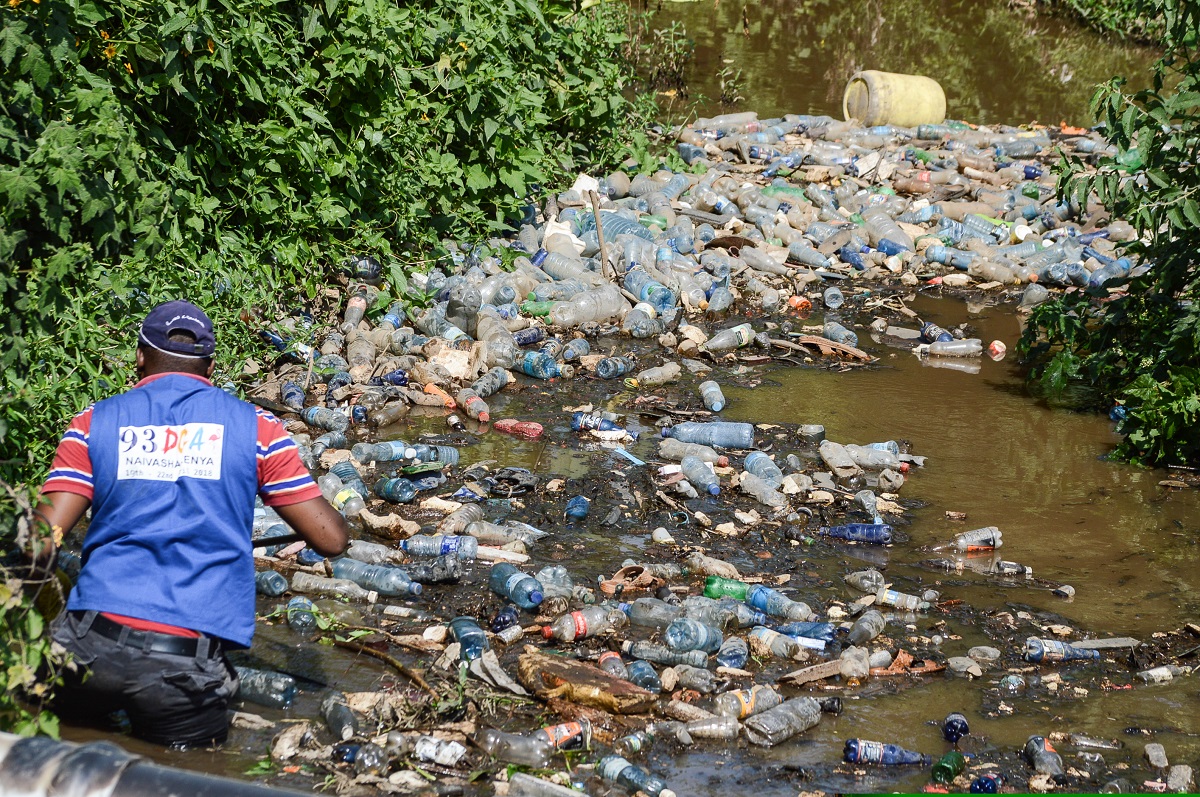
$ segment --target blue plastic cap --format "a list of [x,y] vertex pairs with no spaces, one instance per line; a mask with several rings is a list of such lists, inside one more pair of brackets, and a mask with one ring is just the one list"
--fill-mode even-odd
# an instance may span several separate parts
[[528,597],[530,602],[535,605],[539,605],[543,600],[543,593],[539,590],[531,591]]
[[409,585],[408,590],[410,594],[414,596],[420,596],[423,592],[423,585],[419,583],[414,582]]
[[666,438],[670,437],[670,428],[666,427],[661,430],[661,437]]
[[709,484],[708,491],[711,495],[716,496],[720,494],[720,487],[715,484]]

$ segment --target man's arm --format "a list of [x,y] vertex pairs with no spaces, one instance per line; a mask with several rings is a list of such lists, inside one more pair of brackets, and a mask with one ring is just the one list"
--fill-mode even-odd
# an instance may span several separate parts
[[344,552],[349,543],[349,528],[345,518],[330,505],[323,497],[318,497],[297,503],[274,506],[275,511],[290,526],[317,552],[327,557],[337,556]]
[[31,555],[38,569],[49,569],[65,534],[69,533],[90,506],[91,500],[77,493],[53,491],[42,494],[43,503],[38,507],[37,515],[50,528],[52,540],[38,537],[31,542]]

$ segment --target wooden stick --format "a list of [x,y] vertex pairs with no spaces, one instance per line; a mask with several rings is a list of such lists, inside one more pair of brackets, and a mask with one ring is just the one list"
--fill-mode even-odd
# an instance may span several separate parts
[[437,697],[436,693],[419,673],[409,668],[393,656],[352,641],[333,639],[335,646],[366,654],[383,661],[432,696]]
[[608,259],[600,212],[598,192],[594,191],[589,191],[597,233],[603,273],[606,279],[612,280],[613,276]]

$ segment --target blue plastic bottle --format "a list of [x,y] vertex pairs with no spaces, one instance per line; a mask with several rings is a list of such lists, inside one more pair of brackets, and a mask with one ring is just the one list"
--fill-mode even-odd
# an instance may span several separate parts
[[696,620],[684,617],[673,620],[664,633],[664,640],[667,646],[672,650],[684,652],[692,650],[701,650],[710,654],[717,652],[723,642],[723,636],[718,629],[708,626]]
[[486,634],[474,618],[461,616],[456,618],[449,623],[449,629],[460,646],[460,660],[467,662],[480,658],[490,647]]
[[577,522],[586,519],[590,510],[590,500],[583,496],[577,495],[568,500],[565,510],[565,515],[568,522]]
[[542,602],[543,594],[541,585],[536,579],[523,573],[510,563],[502,562],[493,566],[489,576],[489,586],[495,594],[510,601],[524,609],[531,610],[535,608]]
[[886,744],[874,741],[852,738],[845,742],[843,757],[845,761],[850,763],[875,764],[888,766],[901,765],[912,765],[929,766],[932,762],[929,756],[891,744]]

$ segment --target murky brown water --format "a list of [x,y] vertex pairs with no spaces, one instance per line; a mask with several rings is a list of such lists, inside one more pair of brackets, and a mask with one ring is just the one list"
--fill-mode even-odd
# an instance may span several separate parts
[[695,45],[695,60],[687,75],[690,98],[676,107],[697,101],[700,116],[720,112],[721,70],[741,71],[741,109],[755,109],[762,118],[791,113],[827,114],[841,119],[843,89],[850,75],[861,69],[921,74],[935,78],[946,92],[948,116],[981,124],[1029,122],[1091,124],[1088,104],[1095,85],[1117,75],[1129,76],[1132,88],[1146,87],[1156,54],[1150,49],[1107,40],[1064,19],[1034,17],[999,0],[864,0],[858,3],[841,0],[696,0],[692,2],[639,2],[634,7],[656,9],[655,29],[680,22]]
[[[862,343],[883,359],[884,368],[845,373],[786,367],[752,368],[739,379],[763,379],[757,389],[726,387],[728,420],[824,424],[831,439],[860,443],[895,438],[910,440],[913,452],[930,458],[902,490],[903,497],[928,502],[904,529],[912,541],[883,551],[825,545],[790,551],[794,565],[778,557],[770,566],[808,578],[817,586],[800,594],[818,606],[852,598],[839,576],[875,563],[904,589],[937,583],[939,575],[911,566],[925,556],[914,548],[943,540],[961,529],[997,524],[1005,533],[1004,557],[1032,566],[1037,576],[1074,585],[1078,595],[1068,603],[1044,590],[999,585],[969,574],[944,580],[942,594],[984,610],[1017,606],[1058,613],[1064,622],[1097,635],[1132,635],[1146,640],[1154,631],[1175,629],[1200,615],[1200,491],[1166,492],[1156,484],[1166,474],[1103,461],[1115,438],[1107,418],[1047,408],[1027,396],[1014,363],[983,360],[979,374],[925,367],[911,354],[872,343],[861,326]],[[1121,733],[1131,726],[1182,731],[1157,735],[1174,761],[1195,761],[1200,752],[1197,682],[1191,677],[1167,685],[1110,692],[1091,687],[1088,697],[1034,702],[1013,699],[1014,716],[988,717],[986,691],[999,675],[987,674],[979,681],[938,675],[895,694],[849,699],[843,716],[826,718],[814,731],[772,750],[701,743],[686,753],[661,742],[647,761],[681,794],[714,795],[745,793],[792,795],[801,787],[842,791],[919,790],[928,776],[919,770],[876,771],[862,780],[829,771],[852,735],[891,741],[935,755],[946,749],[933,722],[960,709],[995,749],[990,759],[1012,766],[1027,735],[1063,730],[1125,740],[1128,750],[1106,757],[1137,762],[1145,739]],[[622,470],[636,487],[639,472],[600,447],[577,445],[561,411],[584,395],[613,406],[631,395],[614,384],[588,380],[570,389],[540,383],[492,403],[496,415],[538,419],[547,425],[547,439],[529,442],[490,433],[464,452],[464,463],[492,459],[568,479],[585,491],[610,468]],[[247,705],[246,709],[273,719],[316,716],[321,684],[348,691],[377,688],[392,677],[380,664],[334,649],[299,642],[285,627],[261,627],[252,653],[260,663],[312,679],[288,713]],[[586,544],[566,562],[578,580],[613,571],[622,558],[645,548],[647,525],[569,530],[533,506],[517,517],[556,531],[545,546],[534,549],[531,571],[562,555],[563,545]],[[237,776],[266,752],[269,735],[235,730],[223,752],[168,753],[123,737],[120,743],[166,764]],[[969,320],[980,337],[1014,344],[1020,327],[1009,307],[972,308],[962,301],[919,298],[912,306],[924,317],[948,327]],[[949,618],[942,653],[962,656],[974,644],[998,644],[975,626]],[[405,439],[445,430],[441,412],[417,411],[402,428]],[[765,546],[749,537],[742,552],[729,545],[722,554],[749,573],[765,563],[751,556]],[[654,456],[653,428],[642,426],[645,436],[630,449],[647,461]],[[454,591],[433,587],[427,605],[441,607]],[[922,615],[916,628],[930,634],[939,615]],[[945,520],[946,509],[968,513],[966,525]],[[477,567],[466,590],[487,590]],[[67,739],[97,738],[90,732],[67,728]],[[606,508],[596,503],[591,520],[602,518]],[[691,391],[698,379],[688,377],[679,389]],[[1070,681],[1079,671],[1068,666],[1061,671]],[[274,601],[263,599],[259,609],[269,611]]]

